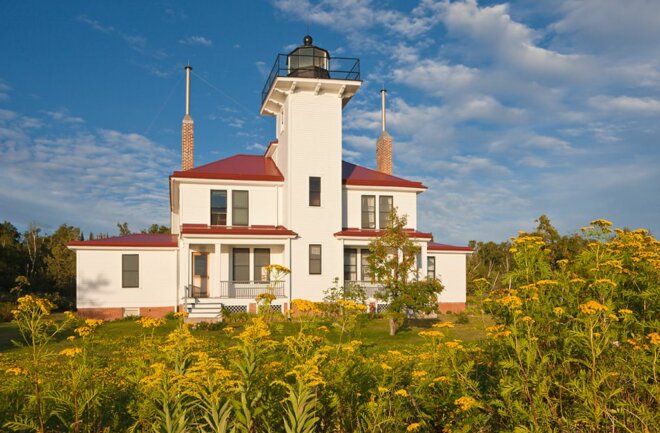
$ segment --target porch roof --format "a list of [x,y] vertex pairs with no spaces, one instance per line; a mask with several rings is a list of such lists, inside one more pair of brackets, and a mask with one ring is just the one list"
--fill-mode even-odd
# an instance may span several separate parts
[[255,225],[249,226],[212,226],[204,224],[183,224],[181,228],[181,234],[213,235],[260,236],[294,237],[298,234],[282,226]]
[[[356,237],[367,238],[373,238],[378,237],[384,234],[385,230],[370,229],[348,228],[344,228],[343,230],[334,234],[334,236],[340,238],[345,237],[352,238]],[[432,234],[418,231],[413,229],[404,229],[410,238],[417,239],[432,239]]]
[[432,251],[461,251],[470,253],[474,252],[473,248],[466,246],[458,246],[436,243],[432,242],[427,245],[427,250]]
[[170,248],[178,246],[177,236],[168,234],[131,234],[129,235],[119,236],[83,241],[72,241],[67,244],[68,247],[149,247],[147,248],[159,247]]

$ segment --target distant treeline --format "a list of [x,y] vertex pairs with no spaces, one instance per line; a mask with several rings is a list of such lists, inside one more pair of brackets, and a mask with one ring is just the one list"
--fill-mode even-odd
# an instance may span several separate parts
[[[50,234],[45,233],[41,227],[31,224],[25,232],[20,232],[10,221],[4,221],[0,226],[0,300],[14,300],[19,294],[28,292],[44,294],[61,307],[71,308],[75,299],[75,253],[65,246],[70,242],[76,240],[107,238],[110,234],[88,232],[87,239],[80,228],[63,224]],[[143,233],[169,233],[170,229],[165,226],[154,224],[139,232]],[[125,221],[117,224],[119,236],[132,233]]]
[[[473,281],[483,278],[489,282],[491,290],[507,286],[509,282],[506,277],[510,272],[513,265],[513,255],[511,251],[512,243],[509,241],[497,243],[491,241],[485,242],[472,240],[468,245],[474,249],[474,253],[468,258],[467,270],[468,294],[473,293],[475,288]],[[546,215],[542,215],[536,220],[537,226],[533,232],[527,233],[541,236],[546,244],[545,253],[549,255],[550,262],[556,267],[559,260],[565,259],[572,260],[586,247],[587,240],[577,233],[562,236],[552,224]]]

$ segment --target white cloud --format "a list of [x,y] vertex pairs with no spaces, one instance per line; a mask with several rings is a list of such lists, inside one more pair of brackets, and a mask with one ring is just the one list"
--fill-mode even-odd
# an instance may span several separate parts
[[197,45],[211,47],[213,44],[212,40],[207,38],[203,36],[187,36],[187,37],[180,39],[179,42],[180,44],[189,45]]
[[603,95],[598,95],[589,99],[589,103],[595,108],[599,110],[633,114],[640,115],[650,115],[652,116],[660,114],[660,99],[656,99],[649,97],[641,97],[619,96],[615,97]]
[[9,100],[9,93],[11,89],[11,87],[7,84],[0,80],[0,102],[6,101]]
[[260,152],[264,152],[265,151],[267,147],[264,145],[260,143],[255,143],[248,145],[245,147],[249,150]]
[[48,131],[65,131],[47,133],[28,125],[33,121],[17,112],[10,115],[3,111],[0,116],[0,181],[4,186],[0,192],[0,200],[3,204],[3,216],[23,226],[33,221],[43,225],[65,222],[81,226],[86,230],[106,230],[117,222],[126,220],[136,229],[154,223],[167,223],[167,177],[176,166],[176,154],[139,134],[106,129],[95,130],[79,129],[73,132],[57,127],[62,120],[49,115]]
[[70,116],[67,109],[62,108],[54,111],[42,111],[52,119],[59,122],[70,123],[75,124],[84,123],[84,119],[74,116]]

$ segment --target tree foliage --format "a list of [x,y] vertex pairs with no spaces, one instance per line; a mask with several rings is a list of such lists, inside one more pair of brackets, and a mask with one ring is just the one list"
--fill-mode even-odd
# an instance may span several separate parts
[[397,210],[393,209],[389,219],[389,223],[383,234],[372,241],[369,245],[370,254],[368,258],[369,269],[372,280],[379,283],[383,288],[375,295],[388,304],[388,312],[390,316],[390,330],[391,336],[395,334],[400,321],[404,320],[406,315],[420,312],[429,313],[437,309],[437,296],[443,288],[440,282],[435,279],[420,278],[418,268],[420,249],[409,237],[406,231],[407,223],[407,217],[397,215]]

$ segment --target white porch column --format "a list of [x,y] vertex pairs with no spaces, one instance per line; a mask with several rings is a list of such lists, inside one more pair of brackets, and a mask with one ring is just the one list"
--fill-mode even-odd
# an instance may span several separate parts
[[220,282],[222,278],[221,259],[221,243],[214,243],[214,251],[211,262],[210,267],[210,282],[211,292],[210,297],[218,297],[220,294]]

